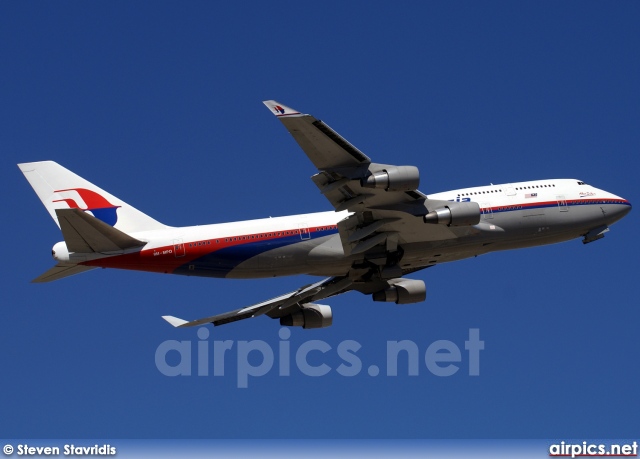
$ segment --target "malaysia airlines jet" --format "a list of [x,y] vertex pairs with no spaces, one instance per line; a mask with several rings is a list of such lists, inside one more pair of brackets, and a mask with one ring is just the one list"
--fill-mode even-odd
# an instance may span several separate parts
[[60,229],[65,240],[54,245],[52,252],[56,265],[33,282],[48,282],[100,267],[219,278],[258,278],[304,274],[327,278],[272,299],[226,313],[188,322],[173,316],[162,317],[174,327],[187,327],[211,323],[215,326],[262,315],[279,319],[281,325],[320,328],[332,325],[332,308],[316,302],[353,290],[372,296],[372,300],[402,304],[420,302],[426,299],[425,282],[403,276],[440,264],[491,252],[560,242],[582,237],[585,244],[596,241],[631,210],[629,201],[575,179],[552,179],[468,188],[427,195],[419,192],[419,168],[376,163],[321,121],[272,100],[263,102],[284,125],[319,171],[311,179],[331,204],[334,211],[192,227],[170,227],[159,222],[51,160],[18,165]]

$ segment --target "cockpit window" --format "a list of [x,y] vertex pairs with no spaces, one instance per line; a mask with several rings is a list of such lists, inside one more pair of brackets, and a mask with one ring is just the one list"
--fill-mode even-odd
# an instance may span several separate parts
[[581,181],[578,181],[577,184],[580,185],[586,185],[586,183]]

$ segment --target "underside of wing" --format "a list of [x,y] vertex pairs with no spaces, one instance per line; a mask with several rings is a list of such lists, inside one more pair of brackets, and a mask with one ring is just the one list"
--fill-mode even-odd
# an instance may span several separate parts
[[337,211],[349,211],[350,215],[338,224],[345,256],[356,255],[384,252],[390,255],[390,263],[401,257],[401,247],[406,244],[442,241],[459,237],[460,232],[453,231],[452,227],[476,225],[480,220],[480,210],[477,204],[432,200],[418,190],[420,175],[416,166],[398,166],[376,163],[324,123],[310,115],[303,114],[275,101],[264,101],[265,105],[276,115],[298,143],[319,171],[311,179]]
[[366,280],[361,279],[355,280],[347,276],[339,276],[325,279],[316,283],[304,286],[297,290],[257,304],[227,312],[190,321],[167,315],[162,318],[173,326],[179,328],[190,327],[210,324],[217,326],[264,315],[274,319],[279,319],[280,325],[287,326],[298,326],[306,329],[327,327],[331,325],[333,320],[333,314],[330,306],[315,303],[322,300],[354,290],[366,294],[372,294],[374,301],[394,302],[398,304],[413,303],[423,301],[426,297],[426,289],[423,281],[404,279],[382,279],[376,276]]
[[323,122],[309,115],[300,113],[275,101],[271,100],[263,102],[280,120],[305,152],[314,165],[320,170],[336,167],[353,168],[361,167],[365,169],[372,162],[368,157],[333,130]]
[[216,326],[263,315],[279,319],[282,325],[295,326],[300,326],[304,328],[322,328],[332,325],[332,312],[330,307],[313,303],[313,302],[351,290],[352,282],[348,277],[334,277],[325,279],[319,282],[302,287],[297,290],[257,304],[228,312],[191,321],[187,321],[173,316],[162,316],[165,320],[175,327],[189,327],[208,324],[210,323]]

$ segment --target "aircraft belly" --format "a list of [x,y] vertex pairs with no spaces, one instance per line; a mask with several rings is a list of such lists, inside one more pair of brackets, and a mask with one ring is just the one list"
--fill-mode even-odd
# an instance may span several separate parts
[[[244,239],[232,245],[224,246],[219,248],[211,246],[214,250],[204,252],[194,257],[188,256],[185,260],[173,273],[183,275],[209,277],[235,277],[229,274],[235,270],[246,262],[254,259],[264,253],[273,249],[293,246],[301,241],[299,235],[291,235],[277,239],[267,240]],[[271,277],[263,273],[256,272],[254,275],[246,275],[242,277]]]
[[405,269],[422,266],[433,266],[440,263],[459,260],[491,252],[536,246],[567,241],[580,237],[590,229],[619,217],[612,208],[608,211],[605,206],[585,205],[583,206],[572,206],[567,210],[562,210],[557,206],[501,212],[497,212],[489,216],[483,215],[480,226],[452,228],[457,235],[458,239],[407,244],[402,245],[405,252],[400,265]]
[[227,275],[228,278],[241,278],[272,277],[302,274],[320,275],[327,276],[343,274],[349,270],[350,262],[344,258],[344,254],[338,235],[300,241],[291,245],[269,249],[236,265]]

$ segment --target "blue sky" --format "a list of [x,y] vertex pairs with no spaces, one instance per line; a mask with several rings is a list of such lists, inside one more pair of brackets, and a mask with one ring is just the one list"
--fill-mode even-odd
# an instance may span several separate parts
[[[62,237],[15,164],[53,159],[163,222],[175,226],[224,222],[331,209],[310,180],[314,167],[261,101],[272,98],[322,119],[377,162],[416,165],[421,169],[421,191],[429,193],[469,186],[547,178],[578,178],[636,203],[640,112],[640,5],[636,2],[248,2],[3,2],[0,6],[0,108],[1,187],[6,198],[1,354],[0,430],[5,437],[148,438],[579,438],[633,437],[638,431],[638,277],[637,210],[614,226],[603,241],[585,246],[578,240],[553,246],[490,255],[441,266],[413,275],[427,283],[427,302],[402,306],[377,303],[355,292],[331,300],[335,325],[325,330],[293,330],[289,341],[293,351],[311,338],[329,343],[333,351],[309,356],[312,363],[340,364],[335,350],[345,339],[359,342],[362,364],[385,364],[387,340],[412,340],[423,353],[434,340],[450,340],[464,350],[459,372],[449,377],[434,377],[421,361],[418,376],[385,376],[306,376],[293,368],[289,377],[278,376],[277,367],[265,376],[251,379],[247,389],[238,389],[234,351],[224,377],[164,376],[155,365],[155,349],[167,340],[199,341],[195,330],[174,330],[159,317],[166,314],[196,318],[251,304],[294,289],[314,279],[305,276],[249,281],[200,279],[103,269],[49,284],[35,285],[28,282],[53,265],[49,250]],[[211,329],[207,342],[262,340],[277,351],[280,341],[278,322],[263,318]],[[479,377],[469,377],[464,343],[473,327],[485,342]]]

